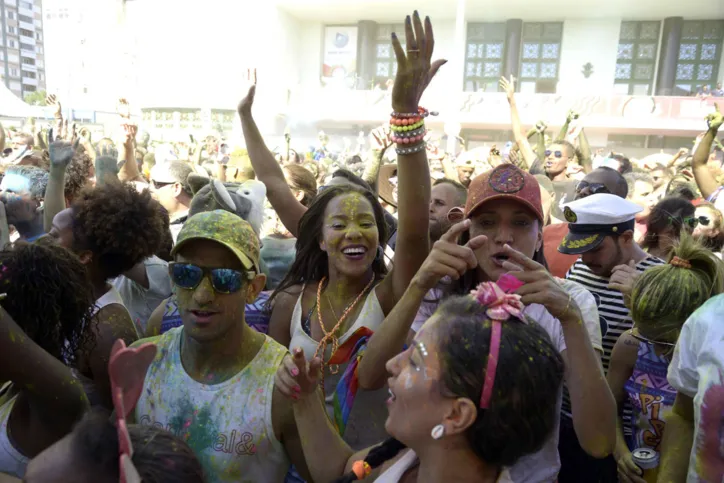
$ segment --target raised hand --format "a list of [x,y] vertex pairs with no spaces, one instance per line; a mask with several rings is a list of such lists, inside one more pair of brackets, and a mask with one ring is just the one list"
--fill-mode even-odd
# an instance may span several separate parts
[[724,122],[724,117],[720,111],[718,103],[714,103],[715,111],[714,113],[709,114],[706,118],[707,123],[710,131],[717,132],[721,126]]
[[580,116],[580,114],[574,110],[569,110],[568,112],[566,121],[570,124],[572,121],[578,119]]
[[130,119],[130,104],[126,98],[120,98],[117,102],[116,110],[122,119]]
[[79,140],[77,139],[73,144],[61,140],[53,142],[49,145],[49,154],[51,166],[65,169],[71,161],[79,144]]
[[580,310],[570,296],[542,265],[506,244],[504,250],[509,259],[503,263],[503,267],[513,273],[524,285],[515,292],[521,296],[521,301],[525,304],[540,304],[545,306],[549,313],[563,322],[581,321]]
[[102,143],[100,141],[96,150],[96,154],[97,158],[104,157],[108,157],[113,159],[117,161],[118,159],[118,151],[113,143],[109,142]]
[[513,100],[515,92],[515,84],[516,80],[515,77],[511,75],[509,79],[505,77],[501,77],[499,84],[500,88],[504,91],[508,100],[509,101]]
[[135,141],[138,128],[137,125],[128,123],[130,124],[124,124],[122,125],[124,132],[125,137],[124,138],[124,145],[129,148],[133,148]]
[[431,251],[414,277],[412,282],[422,289],[426,291],[435,287],[441,279],[447,276],[455,280],[459,279],[464,273],[477,267],[478,263],[474,251],[487,244],[487,237],[483,235],[475,237],[463,246],[458,244],[459,237],[470,228],[470,220],[463,220],[450,228],[439,240],[434,243]]
[[62,107],[60,102],[56,95],[52,94],[51,94],[46,97],[46,105],[52,107],[56,108],[55,109],[54,115],[59,117],[62,113]]
[[429,16],[425,18],[424,28],[417,10],[412,17],[407,16],[405,21],[406,51],[404,51],[396,34],[392,32],[392,44],[397,60],[397,70],[392,91],[392,106],[395,111],[403,113],[417,113],[420,100],[425,90],[441,66],[448,61],[443,59],[431,62],[434,46],[434,36],[431,22]]
[[297,400],[314,392],[319,386],[320,371],[322,364],[321,359],[316,357],[309,362],[306,361],[302,348],[295,348],[292,355],[286,355],[275,376],[275,387],[285,396],[292,399]]
[[545,132],[548,127],[545,121],[541,120],[535,125],[536,131],[537,133],[541,134],[545,133]]
[[245,115],[250,115],[255,96],[256,87],[257,81],[257,73],[256,69],[247,69],[246,74],[246,81],[249,85],[248,91],[246,96],[242,99],[238,105],[237,109],[240,116]]
[[372,148],[375,150],[382,151],[388,148],[392,145],[391,132],[388,124],[384,124],[384,125],[373,130],[370,134]]

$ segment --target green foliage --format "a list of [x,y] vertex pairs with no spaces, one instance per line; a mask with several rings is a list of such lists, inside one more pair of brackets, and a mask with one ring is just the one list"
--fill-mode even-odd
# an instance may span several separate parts
[[31,105],[40,106],[46,106],[46,99],[47,95],[46,91],[42,90],[41,91],[29,92],[24,96],[24,100],[27,104]]

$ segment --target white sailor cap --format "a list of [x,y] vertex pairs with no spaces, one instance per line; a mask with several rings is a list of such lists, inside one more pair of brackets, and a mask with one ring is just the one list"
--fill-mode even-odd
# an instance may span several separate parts
[[558,249],[561,253],[576,255],[584,253],[597,247],[606,236],[620,234],[635,228],[635,215],[643,210],[640,206],[613,194],[600,193],[591,195],[564,205],[564,215],[569,224],[569,233],[565,236]]

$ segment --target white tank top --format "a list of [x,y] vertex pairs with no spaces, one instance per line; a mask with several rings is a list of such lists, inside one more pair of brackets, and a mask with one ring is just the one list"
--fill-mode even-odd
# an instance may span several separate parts
[[0,407],[0,473],[5,473],[18,478],[23,478],[28,464],[30,460],[14,448],[8,437],[8,423],[9,417],[17,397],[17,394]]
[[135,408],[136,423],[164,428],[183,439],[194,451],[203,466],[209,481],[220,483],[235,482],[257,482],[282,483],[290,465],[285,450],[275,436],[272,421],[272,401],[275,374],[287,350],[268,337],[253,360],[240,372],[228,380],[214,385],[201,384],[190,377],[183,368],[180,357],[180,346],[183,327],[177,327],[151,340],[159,346],[156,358],[149,368],[141,396]]
[[[388,414],[385,402],[389,395],[386,385],[379,390],[367,391],[360,388],[357,393],[342,437],[354,450],[360,450],[376,444],[388,437],[384,427]],[[343,344],[361,327],[366,327],[374,332],[378,330],[385,317],[377,297],[375,288],[367,296],[359,315],[352,326],[339,338],[339,345]],[[296,302],[290,326],[291,339],[290,348],[303,347],[307,360],[312,359],[319,343],[307,334],[302,327],[302,317],[306,318],[309,314],[302,314],[301,295]],[[334,375],[327,370],[324,377],[325,399],[325,405],[329,415],[334,421],[334,394],[338,383],[349,363],[340,365],[338,374]],[[325,361],[331,357],[331,344],[326,348]]]
[[[402,477],[409,469],[415,465],[417,461],[417,457],[415,452],[411,450],[408,450],[404,455],[377,478],[375,479],[375,483],[398,483]],[[511,479],[507,469],[503,469],[495,483],[513,483],[513,480]]]

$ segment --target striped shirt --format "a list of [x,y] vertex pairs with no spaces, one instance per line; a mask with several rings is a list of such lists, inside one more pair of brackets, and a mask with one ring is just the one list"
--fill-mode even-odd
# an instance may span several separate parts
[[[621,334],[632,328],[633,324],[629,309],[625,306],[623,295],[620,291],[608,289],[609,277],[602,277],[594,274],[579,258],[567,273],[566,278],[579,283],[592,293],[597,303],[602,335],[603,355],[602,360],[605,374],[608,370],[611,354],[614,346]],[[637,264],[635,268],[640,272],[652,267],[666,263],[659,258],[650,256]],[[562,406],[562,418],[572,419],[569,393],[565,387]],[[625,403],[623,410],[623,416],[624,424],[631,419],[631,407]]]

